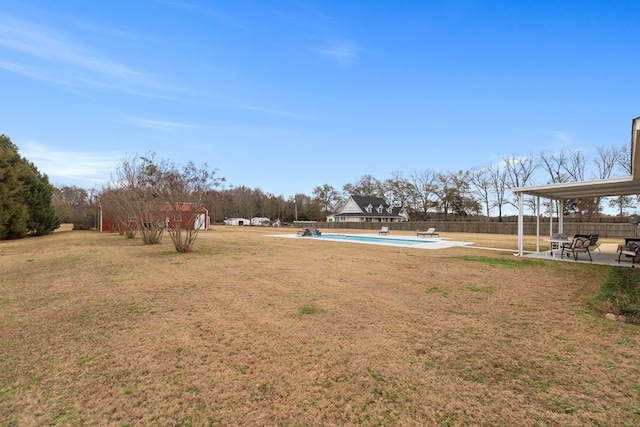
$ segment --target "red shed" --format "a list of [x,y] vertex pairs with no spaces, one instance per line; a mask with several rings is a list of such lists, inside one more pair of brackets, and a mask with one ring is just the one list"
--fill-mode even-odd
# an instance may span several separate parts
[[[196,215],[192,229],[205,230],[210,227],[210,218],[208,214],[208,210],[202,206],[193,209],[194,205],[190,203],[184,203],[181,207],[182,214],[178,217],[174,218],[169,215],[166,217],[165,224],[167,228],[173,227],[176,221],[180,221],[180,226],[184,230],[192,217],[194,211]],[[119,232],[120,228],[107,207],[101,205],[100,210],[100,232]],[[130,222],[135,222],[134,218],[132,215],[129,219]]]

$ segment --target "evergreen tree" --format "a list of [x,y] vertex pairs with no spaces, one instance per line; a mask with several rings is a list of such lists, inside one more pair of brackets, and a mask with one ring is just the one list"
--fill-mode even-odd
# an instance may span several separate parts
[[60,226],[60,221],[56,214],[52,201],[53,187],[49,182],[47,176],[40,173],[32,163],[25,161],[25,181],[24,198],[29,210],[29,218],[27,222],[27,232],[36,235],[45,235],[56,229]]
[[20,158],[18,154],[17,147],[6,136],[0,135],[0,239],[4,239],[20,237],[26,233],[26,224],[29,212],[27,207],[22,198],[22,184],[19,179],[19,170]]
[[19,155],[17,148],[6,135],[0,135],[0,239],[9,239],[23,237],[28,234],[40,235],[47,234],[59,227],[60,223],[54,212],[51,198],[53,190],[46,176],[41,174],[34,165]]

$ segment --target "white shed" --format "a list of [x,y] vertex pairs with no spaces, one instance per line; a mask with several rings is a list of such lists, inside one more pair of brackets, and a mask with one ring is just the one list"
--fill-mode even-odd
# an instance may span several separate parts
[[241,218],[227,218],[223,221],[225,225],[243,226],[247,226],[251,225],[251,221],[249,219]]

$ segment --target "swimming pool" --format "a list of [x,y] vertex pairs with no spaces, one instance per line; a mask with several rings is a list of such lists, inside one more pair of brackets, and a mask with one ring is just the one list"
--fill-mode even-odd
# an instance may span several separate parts
[[432,240],[420,239],[401,238],[380,236],[360,235],[338,234],[323,234],[316,236],[309,236],[305,237],[318,240],[325,240],[349,242],[371,244],[406,246],[415,246],[436,243]]
[[434,250],[471,245],[473,242],[455,241],[450,239],[444,238],[427,239],[423,238],[395,236],[381,236],[373,234],[350,234],[328,233],[323,233],[318,236],[299,236],[296,234],[281,234],[271,235],[268,237],[287,238],[306,240],[319,240],[339,242],[390,246],[430,250]]

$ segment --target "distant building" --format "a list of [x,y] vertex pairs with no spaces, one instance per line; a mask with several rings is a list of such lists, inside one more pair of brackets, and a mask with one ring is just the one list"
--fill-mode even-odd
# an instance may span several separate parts
[[[187,225],[191,222],[192,216],[195,212],[196,217],[193,223],[193,229],[202,230],[210,229],[210,219],[207,208],[201,207],[193,208],[197,206],[190,203],[184,203],[181,207],[182,215],[175,218],[168,216],[165,220],[165,228],[172,228],[179,220],[181,229],[186,229]],[[118,232],[122,231],[114,216],[109,210],[109,206],[100,205],[100,232]],[[132,214],[129,219],[130,224],[135,222],[135,218]]]
[[222,222],[226,225],[239,226],[247,226],[251,225],[251,221],[249,219],[241,218],[227,218]]
[[337,213],[329,215],[326,220],[329,222],[401,222],[408,221],[409,217],[404,207],[389,205],[384,199],[377,197],[354,196],[352,195]]
[[271,221],[269,218],[263,217],[253,217],[250,222],[252,226],[271,226]]

